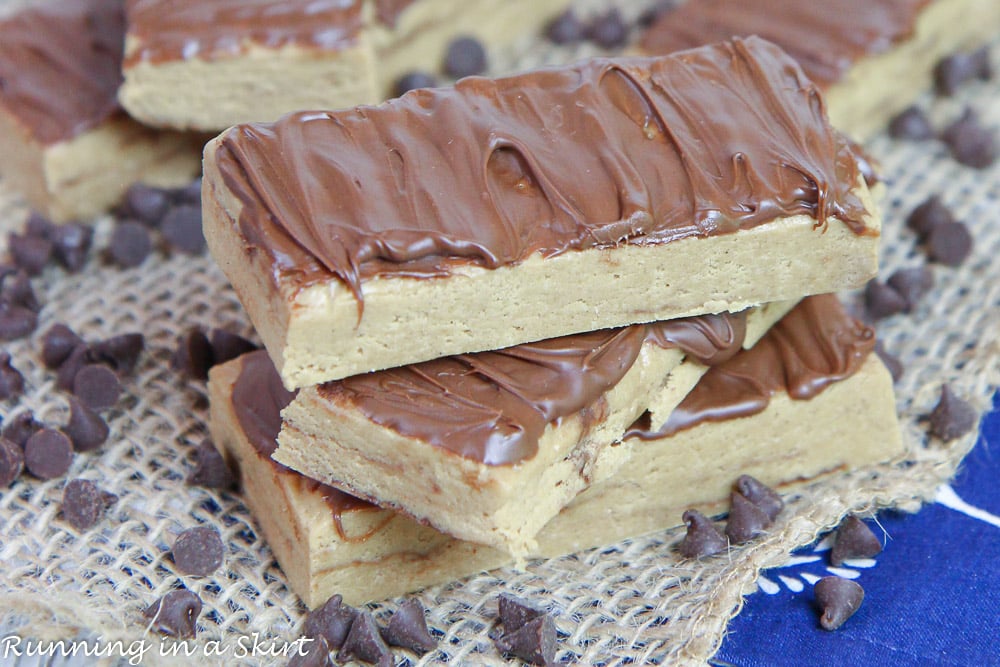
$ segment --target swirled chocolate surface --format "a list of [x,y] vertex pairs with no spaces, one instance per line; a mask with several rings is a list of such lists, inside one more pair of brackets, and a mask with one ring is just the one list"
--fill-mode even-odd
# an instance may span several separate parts
[[657,432],[649,432],[643,424],[636,424],[628,435],[647,439],[661,438],[706,422],[724,421],[763,412],[775,393],[786,393],[795,400],[809,400],[829,386],[856,373],[875,346],[874,331],[848,315],[835,295],[820,295],[806,298],[768,332],[752,349],[743,351],[726,362],[710,368],[697,385],[671,414],[665,426]]
[[505,465],[531,458],[537,453],[539,440],[546,426],[572,414],[584,412],[584,419],[601,417],[603,395],[618,383],[635,362],[646,341],[667,348],[678,348],[703,363],[720,363],[736,354],[744,342],[746,319],[743,313],[700,316],[573,335],[512,347],[500,351],[461,355],[348,378],[319,386],[319,397],[349,404],[380,426],[487,465]]
[[779,45],[798,62],[813,81],[825,88],[839,81],[853,64],[864,57],[885,52],[913,34],[917,16],[931,0],[693,0],[665,13],[647,30],[640,43],[640,49],[649,54],[664,54],[712,43],[738,36],[758,35]]
[[517,263],[532,255],[552,256],[570,251],[630,244],[654,244],[735,232],[796,213],[815,217],[821,227],[833,216],[860,234],[868,232],[866,210],[851,190],[859,179],[857,163],[848,144],[828,124],[819,93],[790,58],[768,42],[751,38],[652,59],[601,59],[494,80],[471,76],[452,88],[414,91],[382,105],[336,112],[291,114],[274,123],[241,125],[225,132],[215,150],[221,180],[243,205],[238,225],[246,244],[271,256],[276,279],[302,285],[339,277],[361,301],[363,279],[384,274],[421,277],[446,275],[457,264],[493,268]]
[[66,0],[40,8],[26,10],[0,21],[0,105],[28,130],[33,140],[48,145],[67,140],[95,127],[118,111],[117,90],[122,80],[121,67],[124,38],[123,0]]

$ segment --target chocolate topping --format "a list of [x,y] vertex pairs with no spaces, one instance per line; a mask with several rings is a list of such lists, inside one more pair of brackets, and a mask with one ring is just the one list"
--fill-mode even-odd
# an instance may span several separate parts
[[834,295],[820,295],[805,299],[769,331],[752,349],[744,351],[730,361],[711,368],[671,415],[664,427],[656,434],[634,428],[629,434],[645,439],[664,437],[707,421],[719,421],[752,415],[764,410],[774,393],[785,392],[795,400],[809,400],[829,385],[851,376],[860,368],[875,344],[874,331],[849,316]]
[[40,8],[23,11],[0,23],[0,104],[29,130],[34,139],[47,145],[70,139],[96,126],[117,111],[117,90],[122,79],[121,64],[124,35],[123,0],[62,0]]
[[216,148],[217,166],[227,187],[244,204],[238,226],[250,250],[260,249],[273,259],[275,280],[290,279],[303,285],[338,277],[361,300],[362,280],[384,274],[423,277],[446,275],[453,266],[473,264],[489,268],[515,264],[533,255],[552,256],[570,251],[630,244],[644,245],[736,232],[788,215],[807,214],[824,224],[830,216],[839,218],[857,233],[867,233],[865,208],[850,190],[859,180],[858,166],[848,143],[829,127],[818,92],[786,54],[765,41],[749,38],[655,59],[602,59],[495,80],[470,76],[452,88],[415,91],[376,107],[291,114],[274,123],[241,125],[226,132]]
[[641,50],[650,54],[662,54],[713,43],[736,36],[757,35],[778,45],[794,58],[813,81],[825,88],[841,80],[851,66],[864,57],[885,52],[912,35],[918,15],[930,0],[839,0],[835,2],[816,2],[812,0],[701,0],[684,3],[675,10],[664,13],[639,42]]

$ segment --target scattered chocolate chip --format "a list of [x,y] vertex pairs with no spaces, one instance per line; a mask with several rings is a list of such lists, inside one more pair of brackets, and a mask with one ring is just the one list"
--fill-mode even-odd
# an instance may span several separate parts
[[31,334],[37,327],[37,314],[32,310],[20,305],[4,300],[0,300],[0,340],[8,341],[23,338]]
[[359,611],[342,603],[342,596],[338,594],[328,599],[322,606],[310,612],[306,617],[303,628],[303,634],[308,637],[323,637],[331,649],[335,650],[341,648]]
[[938,195],[932,195],[912,211],[907,218],[906,223],[908,227],[914,231],[922,241],[936,225],[955,221],[949,208],[944,205]]
[[78,271],[85,265],[91,245],[93,232],[92,228],[76,223],[67,223],[54,228],[49,236],[53,244],[53,253],[55,258],[63,267],[72,272]]
[[912,312],[923,297],[934,286],[934,277],[933,270],[926,266],[919,266],[909,268],[899,269],[887,278],[887,285],[900,295],[904,303],[904,312]]
[[834,576],[827,576],[819,580],[815,585],[815,594],[817,603],[822,613],[820,620],[820,624],[823,629],[830,631],[836,630],[859,609],[864,598],[864,592],[861,586],[854,581]]
[[543,615],[544,611],[533,606],[524,599],[507,594],[501,594],[498,599],[498,613],[505,633],[513,632],[531,620]]
[[127,216],[133,217],[149,226],[156,227],[164,216],[170,204],[167,193],[161,189],[139,183],[130,186],[126,193],[123,205],[123,213]]
[[887,351],[884,347],[881,340],[877,340],[875,346],[874,350],[882,362],[889,371],[894,383],[898,382],[901,378],[905,369],[899,358]]
[[367,611],[358,611],[345,640],[336,656],[339,662],[346,662],[354,659],[374,664],[380,667],[393,667],[394,663],[393,654],[382,638],[377,625],[371,613]]
[[0,400],[4,400],[22,394],[24,387],[24,379],[22,375],[11,363],[11,357],[9,353],[5,352],[0,352]]
[[965,224],[961,222],[952,222],[937,225],[932,229],[926,240],[925,249],[929,260],[953,267],[960,266],[972,252],[973,244],[973,238]]
[[624,46],[628,40],[629,28],[618,9],[614,8],[603,14],[595,17],[589,26],[587,32],[590,39],[599,46],[606,49],[616,49]]
[[731,543],[738,544],[749,541],[764,533],[766,528],[772,523],[765,512],[740,493],[734,491],[731,495],[731,508],[728,519],[725,532]]
[[972,53],[956,53],[942,58],[936,65],[933,72],[936,92],[944,96],[953,96],[964,83],[975,78],[988,80],[992,74],[990,65],[988,48],[985,47]]
[[778,493],[752,476],[744,474],[737,479],[736,490],[765,513],[770,521],[774,521],[784,508],[784,501]]
[[194,469],[187,478],[188,483],[205,487],[222,489],[232,487],[235,483],[235,477],[223,457],[209,439],[202,441],[195,450],[196,463]]
[[326,641],[322,636],[317,638],[309,638],[293,655],[287,664],[287,667],[329,667],[333,665],[330,653],[330,648]]
[[161,224],[161,232],[170,245],[175,249],[183,253],[191,255],[197,255],[202,253],[206,246],[202,228],[202,215],[200,207],[192,204],[185,204],[174,207],[166,214]]
[[866,310],[870,318],[877,320],[897,314],[907,309],[907,303],[904,297],[893,287],[872,279],[865,287],[864,297]]
[[62,476],[69,470],[73,457],[73,450],[71,440],[60,431],[54,429],[42,428],[30,436],[25,443],[25,466],[30,473],[41,479],[51,479]]
[[421,655],[436,648],[438,642],[430,633],[426,625],[425,610],[418,600],[412,598],[403,602],[391,617],[387,626],[380,631],[387,644],[410,650],[417,654]]
[[19,413],[11,419],[7,420],[2,432],[2,438],[6,439],[16,444],[23,450],[28,439],[36,432],[42,428],[42,424],[36,421],[31,411],[25,411]]
[[954,394],[948,385],[942,385],[940,400],[929,416],[930,430],[933,435],[943,440],[948,441],[955,439],[971,431],[977,425],[977,414],[973,407],[966,401]]
[[74,386],[75,378],[80,369],[89,362],[89,351],[87,346],[81,343],[74,348],[63,362],[58,366],[56,377],[56,385],[60,390],[67,391],[72,391]]
[[586,35],[586,29],[583,23],[576,15],[570,8],[552,20],[546,27],[545,34],[550,41],[556,44],[562,45],[578,43],[584,39]]
[[990,47],[986,45],[970,54],[970,59],[976,78],[985,81],[990,80],[993,76],[993,70],[990,59]]
[[217,529],[207,526],[201,526],[184,530],[177,538],[172,549],[174,563],[181,572],[185,574],[199,576],[208,576],[217,570],[221,565],[223,561],[225,549]]
[[258,349],[255,344],[243,337],[221,329],[212,329],[210,334],[213,357],[213,365],[221,364],[236,358],[245,353],[251,352]]
[[86,530],[96,524],[107,508],[119,499],[113,494],[100,490],[93,482],[82,479],[73,479],[65,486],[61,508],[64,518],[75,528],[80,531]]
[[64,431],[71,440],[76,451],[83,452],[95,449],[105,442],[109,434],[109,428],[103,419],[86,405],[75,397],[70,397],[70,417]]
[[864,521],[852,515],[846,518],[837,529],[834,545],[830,554],[830,561],[833,566],[840,566],[847,560],[862,558],[872,558],[882,552],[882,544]]
[[111,260],[117,265],[124,268],[132,268],[141,265],[149,255],[152,249],[152,242],[149,231],[143,224],[132,221],[123,221],[116,225],[113,231],[109,242],[108,251]]
[[729,543],[725,536],[715,526],[712,521],[696,510],[690,509],[683,513],[683,520],[687,527],[687,531],[678,548],[681,555],[685,558],[693,559],[710,556],[725,551]]
[[432,75],[428,73],[420,71],[413,71],[404,75],[397,80],[394,89],[394,95],[398,97],[412,90],[426,88],[432,88],[438,85],[437,79]]
[[144,612],[144,616],[149,619],[154,627],[165,635],[185,639],[193,639],[197,634],[196,620],[202,609],[201,599],[191,591],[184,589],[177,589],[171,591],[148,607]]
[[8,248],[16,265],[23,270],[30,276],[37,276],[42,272],[52,255],[53,245],[51,241],[45,237],[22,235],[12,233],[9,237]]
[[113,370],[101,364],[90,363],[82,366],[74,376],[72,392],[86,405],[93,409],[102,409],[114,406],[119,399],[122,389],[120,381]]
[[662,16],[674,8],[674,4],[673,0],[661,0],[661,1],[646,9],[640,14],[637,20],[637,26],[644,28],[648,28],[654,24]]
[[205,380],[208,375],[208,371],[214,363],[213,348],[204,333],[197,329],[191,329],[181,336],[172,359],[172,367],[189,378],[201,380]]
[[116,372],[128,374],[133,371],[145,345],[145,339],[142,333],[129,333],[114,336],[91,346],[90,351],[94,358],[109,364]]
[[56,227],[51,221],[40,214],[36,212],[31,212],[25,224],[25,233],[30,236],[41,238],[49,238],[51,233]]
[[5,438],[0,438],[0,488],[5,488],[11,485],[15,479],[19,476],[23,469],[24,465],[24,454],[21,447],[17,444]]
[[446,74],[453,78],[460,78],[484,73],[487,67],[487,54],[481,42],[476,38],[469,36],[455,38],[449,43],[445,55],[443,69]]
[[888,133],[892,138],[917,141],[934,138],[935,132],[930,121],[922,109],[914,105],[909,107],[892,118],[888,126]]
[[505,634],[494,640],[497,649],[502,653],[512,655],[533,665],[554,665],[556,646],[556,632],[554,622],[550,616],[544,615],[530,621],[516,630]]
[[15,305],[21,306],[37,313],[41,308],[30,282],[28,275],[24,271],[16,270],[12,273],[8,274],[3,277],[2,289],[0,289],[0,299]]
[[186,185],[170,190],[169,193],[174,203],[179,204],[187,204],[194,205],[200,208],[201,202],[203,179],[200,177],[194,179]]
[[65,324],[55,324],[47,330],[42,339],[42,361],[46,368],[55,369],[65,362],[75,348],[84,344],[83,340]]
[[996,143],[992,133],[981,125],[977,114],[971,109],[967,108],[961,117],[943,130],[940,137],[948,146],[954,159],[961,164],[978,169],[989,167],[994,161],[996,156]]

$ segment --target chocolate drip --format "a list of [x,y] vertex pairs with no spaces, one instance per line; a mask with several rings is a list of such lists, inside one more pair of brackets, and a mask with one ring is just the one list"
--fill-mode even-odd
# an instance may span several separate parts
[[67,140],[95,127],[118,111],[117,90],[122,80],[121,67],[124,33],[123,0],[65,0],[39,9],[26,10],[0,22],[0,104],[27,129],[33,140],[48,145]]
[[848,315],[834,294],[808,297],[777,324],[750,350],[744,351],[729,361],[711,368],[671,415],[664,428],[651,433],[641,419],[626,436],[647,439],[659,439],[706,422],[717,422],[756,414],[766,409],[773,395],[782,391],[797,400],[809,400],[829,386],[856,373],[874,347],[875,341],[874,331]]
[[513,347],[499,351],[454,356],[323,384],[318,390],[321,397],[349,402],[376,424],[487,465],[512,464],[535,456],[543,430],[549,424],[594,406],[631,369],[645,341],[667,348],[677,348],[707,364],[730,358],[742,347],[745,333],[745,314],[701,316],[573,335]]
[[822,227],[832,215],[859,234],[868,233],[865,208],[851,191],[860,178],[849,144],[829,127],[818,92],[791,60],[772,44],[752,38],[655,59],[602,59],[495,80],[473,77],[460,81],[455,88],[414,91],[382,105],[335,112],[294,113],[274,123],[240,125],[224,134],[217,150],[217,164],[227,187],[244,204],[239,226],[246,243],[271,255],[277,278],[288,277],[303,285],[339,277],[361,301],[363,279],[385,274],[419,277],[444,276],[455,266],[472,264],[492,268],[517,263],[534,254],[551,256],[575,250],[630,244],[644,245],[736,232],[788,215],[813,215]]
[[913,33],[917,17],[930,0],[833,0],[821,2],[814,0],[696,0],[667,12],[646,32],[640,43],[641,51],[650,54],[663,54],[713,43],[737,36],[757,35],[780,46],[799,63],[807,75],[823,89],[841,80],[849,68],[863,57],[888,51],[896,44],[909,38]]

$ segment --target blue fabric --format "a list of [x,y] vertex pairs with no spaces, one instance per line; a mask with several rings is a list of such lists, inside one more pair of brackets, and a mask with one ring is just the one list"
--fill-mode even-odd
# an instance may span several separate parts
[[938,493],[938,500],[914,515],[884,512],[868,524],[886,545],[874,563],[866,562],[843,568],[863,586],[866,595],[861,609],[836,632],[820,630],[810,580],[831,574],[824,542],[797,552],[791,566],[764,572],[763,589],[748,597],[742,613],[731,622],[728,636],[712,664],[721,666],[772,667],[817,665],[858,666],[1000,665],[1000,464],[1000,391],[994,397],[994,405],[981,427],[979,440],[954,481]]

